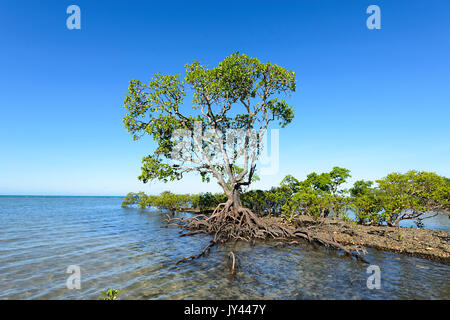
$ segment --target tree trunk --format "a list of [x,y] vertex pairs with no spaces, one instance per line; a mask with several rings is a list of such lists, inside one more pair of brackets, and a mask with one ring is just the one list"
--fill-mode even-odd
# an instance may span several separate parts
[[240,198],[240,191],[239,189],[233,188],[232,192],[231,193],[231,197],[228,198],[229,203],[231,200],[232,205],[234,209],[238,209],[242,207],[242,206]]

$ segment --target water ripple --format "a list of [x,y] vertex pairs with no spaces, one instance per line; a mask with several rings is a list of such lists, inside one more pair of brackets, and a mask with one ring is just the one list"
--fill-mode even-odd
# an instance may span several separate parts
[[[211,238],[201,235],[179,238],[177,228],[164,228],[164,216],[156,212],[120,208],[121,198],[109,197],[0,197],[0,214],[2,225],[0,238],[0,299],[98,299],[101,291],[111,287],[121,289],[120,298],[125,299],[450,299],[449,266],[421,259],[404,256],[392,253],[369,250],[367,258],[373,264],[379,265],[382,272],[382,288],[378,290],[369,290],[366,285],[367,278],[366,265],[345,257],[339,252],[309,245],[277,247],[266,243],[258,243],[253,247],[245,243],[232,243],[213,249],[209,256],[185,264],[175,265],[176,261],[183,257],[200,252]],[[68,265],[79,265],[81,269],[81,290],[70,290],[66,288],[66,281],[69,276],[66,272]],[[230,264],[227,253],[231,250],[236,254],[238,267],[234,278],[230,278]]]

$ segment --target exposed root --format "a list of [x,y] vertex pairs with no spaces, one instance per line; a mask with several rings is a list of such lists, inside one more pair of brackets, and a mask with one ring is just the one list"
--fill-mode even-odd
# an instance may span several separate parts
[[181,259],[174,264],[177,265],[180,263],[182,263],[191,260],[199,258],[205,255],[209,252],[211,247],[213,247],[216,243],[213,241],[211,241],[210,244],[207,245],[200,254],[196,255],[194,255],[187,257]]
[[360,251],[364,252],[366,251],[362,251],[360,247],[352,246],[345,246],[335,241],[331,235],[331,240],[323,238],[313,234],[311,234],[311,230],[301,229],[296,229],[294,234],[298,236],[308,240],[310,242],[315,242],[323,245],[327,247],[330,247],[344,251],[347,255],[352,256],[366,263],[370,263],[361,255]]
[[183,258],[176,263],[177,264],[204,256],[209,251],[212,246],[224,243],[233,240],[249,241],[254,242],[256,238],[262,240],[275,239],[290,244],[299,244],[299,239],[304,239],[312,243],[316,243],[343,251],[348,255],[367,263],[369,262],[363,257],[360,252],[365,252],[359,247],[349,246],[345,246],[335,241],[331,234],[329,239],[319,236],[312,225],[306,228],[288,226],[277,223],[268,223],[255,215],[253,212],[246,208],[241,207],[235,208],[229,202],[220,204],[209,217],[205,215],[200,215],[190,218],[177,218],[178,223],[181,227],[181,236],[186,236],[201,233],[209,234],[214,236],[213,240],[200,254]]
[[229,256],[232,260],[231,272],[231,276],[232,278],[234,277],[235,265],[235,256],[233,252],[231,251],[230,250]]

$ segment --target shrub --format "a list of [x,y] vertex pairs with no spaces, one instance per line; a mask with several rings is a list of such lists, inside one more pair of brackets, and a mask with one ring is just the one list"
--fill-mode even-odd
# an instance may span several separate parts
[[260,190],[252,190],[246,192],[241,195],[241,202],[243,206],[248,208],[252,210],[255,214],[261,215],[265,215],[266,213],[267,208],[266,199],[266,194],[267,192]]
[[223,203],[227,201],[227,196],[223,193],[217,193],[213,194],[213,193],[208,192],[206,193],[202,193],[192,196],[192,204],[193,208],[197,208],[201,211],[213,210],[214,209],[221,203]]
[[101,298],[98,300],[116,300],[118,295],[120,291],[121,290],[115,289],[108,289],[105,291],[100,292],[105,296]]
[[142,198],[146,196],[145,195],[143,192],[135,193],[131,192],[127,194],[123,202],[122,203],[122,207],[124,207],[132,205],[139,204]]
[[425,212],[437,212],[443,210],[448,210],[450,205],[450,184],[447,179],[431,172],[410,170],[406,174],[394,173],[390,174],[382,180],[377,180],[380,190],[384,193],[382,218],[391,226],[395,226],[401,221],[407,219],[417,219],[422,217]]

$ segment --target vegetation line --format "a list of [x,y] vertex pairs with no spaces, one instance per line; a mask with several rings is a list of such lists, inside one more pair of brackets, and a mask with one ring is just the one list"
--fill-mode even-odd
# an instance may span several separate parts
[[[303,182],[290,175],[286,176],[279,185],[268,190],[252,190],[242,193],[240,197],[242,205],[261,217],[265,216],[280,217],[285,221],[292,224],[296,218],[302,215],[308,216],[320,221],[321,218],[334,217],[357,224],[398,226],[399,222],[403,220],[414,220],[418,227],[422,227],[425,219],[433,212],[450,212],[450,179],[428,172],[411,170],[404,174],[392,173],[375,182],[362,180],[356,181],[349,190],[340,188],[350,176],[350,170],[338,167],[334,167],[330,172],[318,174],[314,173],[309,174]],[[141,208],[155,207],[159,209],[169,211],[172,215],[177,211],[198,212],[204,214],[210,214],[221,203],[225,203],[227,198],[224,193],[176,194],[166,191],[157,196],[141,193],[129,193],[123,202],[122,206],[131,206],[136,205]],[[355,218],[348,217],[349,211],[354,212]]]

